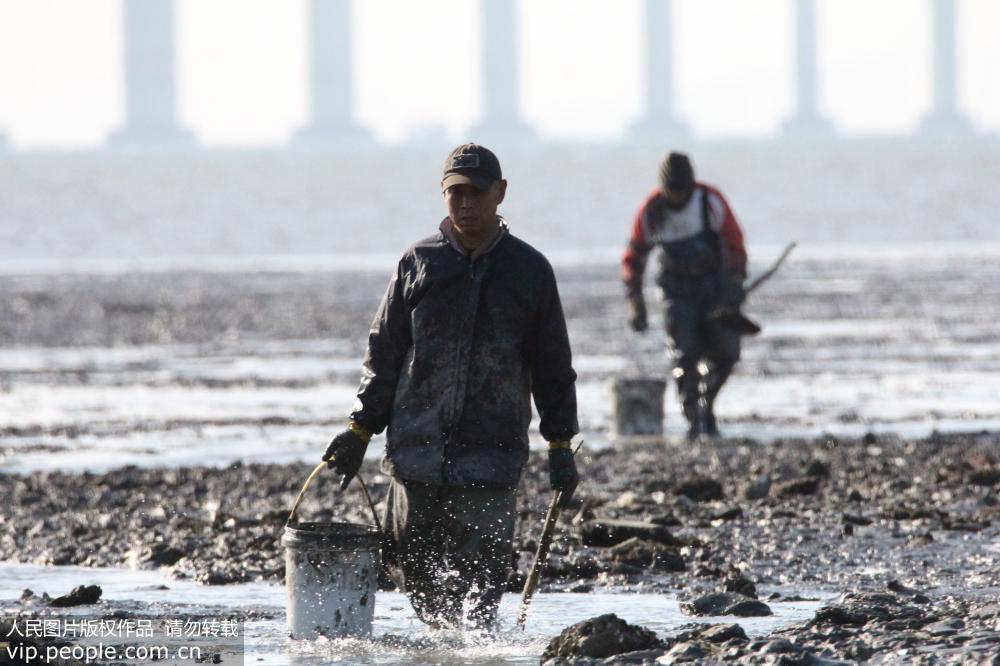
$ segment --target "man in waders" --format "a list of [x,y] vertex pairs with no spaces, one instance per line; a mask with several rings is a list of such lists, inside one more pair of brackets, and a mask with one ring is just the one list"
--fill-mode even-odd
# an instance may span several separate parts
[[421,620],[434,627],[492,627],[512,563],[512,545],[516,513],[515,494],[528,454],[528,430],[532,396],[538,412],[540,433],[549,443],[550,485],[568,502],[579,480],[569,440],[578,432],[574,371],[565,321],[552,267],[541,253],[513,235],[497,210],[508,188],[495,154],[480,145],[464,144],[447,156],[441,186],[448,213],[433,236],[417,242],[401,256],[371,327],[361,383],[347,429],[332,440],[323,458],[348,482],[358,472],[371,435],[387,428],[384,470],[392,477],[387,504],[386,528],[394,537],[407,595]]
[[[666,328],[674,360],[674,375],[683,412],[688,423],[688,440],[696,439],[699,435],[718,436],[714,406],[717,395],[740,357],[740,332],[726,325],[725,319],[713,317],[713,313],[737,310],[745,297],[743,285],[746,275],[747,259],[742,232],[726,200],[717,189],[695,180],[693,168],[687,155],[671,151],[660,166],[660,186],[648,196],[635,216],[629,241],[622,262],[622,277],[631,309],[630,326],[639,333],[647,329],[647,314],[643,293],[643,275],[650,252],[658,245],[661,249],[661,264],[658,279],[666,304]],[[708,368],[702,376],[701,364]]]

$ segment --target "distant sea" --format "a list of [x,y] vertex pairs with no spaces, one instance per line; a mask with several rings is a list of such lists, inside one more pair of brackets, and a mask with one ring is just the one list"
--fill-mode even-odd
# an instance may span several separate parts
[[[209,151],[171,154],[79,153],[0,153],[0,268],[45,266],[57,271],[68,260],[100,261],[145,258],[163,266],[200,257],[298,257],[306,267],[310,257],[336,255],[343,261],[358,263],[364,255],[395,256],[416,239],[432,234],[444,212],[438,185],[447,147],[377,148],[350,155],[272,151]],[[969,140],[859,139],[813,143],[717,142],[688,145],[698,178],[720,187],[730,200],[751,245],[781,245],[794,239],[805,245],[834,243],[862,246],[884,253],[906,243],[976,243],[1000,241],[1000,139],[978,138]],[[635,207],[656,183],[658,163],[669,146],[549,145],[527,149],[495,145],[510,186],[502,211],[516,233],[548,254],[617,253],[623,246]]]

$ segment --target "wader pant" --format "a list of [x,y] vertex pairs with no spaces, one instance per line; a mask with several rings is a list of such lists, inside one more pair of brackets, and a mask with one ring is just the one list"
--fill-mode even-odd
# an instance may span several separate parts
[[[739,333],[711,319],[709,315],[720,304],[720,296],[714,280],[700,284],[690,284],[674,293],[666,292],[666,325],[674,366],[673,372],[684,414],[689,423],[689,436],[694,437],[701,433],[712,435],[718,434],[714,413],[715,399],[740,357],[741,338]],[[699,366],[703,361],[707,367],[706,375],[702,375]]]
[[385,524],[396,540],[397,562],[403,573],[406,594],[421,621],[433,627],[460,626],[464,624],[488,629],[494,626],[499,605],[512,564],[512,546],[515,522],[515,489],[500,489],[477,486],[440,486],[394,479],[390,483]]

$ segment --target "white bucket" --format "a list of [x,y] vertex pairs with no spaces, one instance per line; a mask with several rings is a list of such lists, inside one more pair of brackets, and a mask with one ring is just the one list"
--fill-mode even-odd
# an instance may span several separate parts
[[666,389],[666,380],[644,377],[623,377],[615,380],[612,390],[614,399],[613,414],[615,433],[619,436],[635,436],[662,435],[664,428],[664,400]]
[[287,624],[290,638],[311,640],[320,637],[371,636],[379,565],[380,532],[373,526],[345,523],[305,523],[286,524],[282,543],[285,547]]

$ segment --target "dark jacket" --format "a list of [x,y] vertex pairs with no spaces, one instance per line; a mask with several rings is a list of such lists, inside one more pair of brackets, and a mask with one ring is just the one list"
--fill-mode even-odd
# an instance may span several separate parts
[[472,261],[453,247],[441,232],[417,243],[403,254],[372,325],[361,385],[351,418],[375,434],[388,427],[384,469],[400,479],[446,485],[482,484],[509,488],[517,485],[527,456],[532,394],[539,414],[541,435],[548,441],[569,439],[578,432],[574,373],[565,321],[552,268],[542,254],[505,231],[492,250]]

